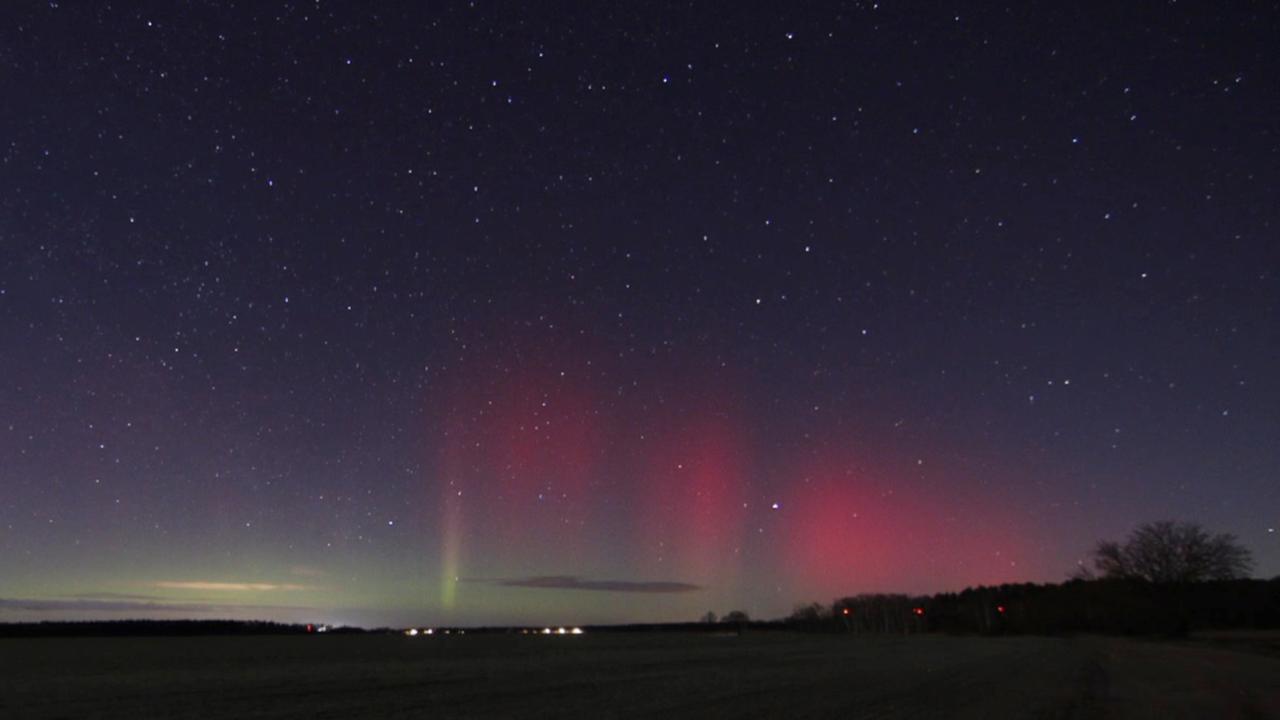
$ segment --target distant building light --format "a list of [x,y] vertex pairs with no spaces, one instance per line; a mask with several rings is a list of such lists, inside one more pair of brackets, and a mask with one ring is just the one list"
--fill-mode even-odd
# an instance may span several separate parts
[[553,634],[551,628],[543,628],[542,632],[542,634],[547,635]]
[[404,632],[408,636],[416,636],[419,634],[419,630],[415,628],[411,628]]
[[585,634],[581,627],[575,627],[571,629],[570,634],[576,635],[580,635]]
[[556,629],[556,634],[560,635],[564,635],[568,633],[565,627],[560,627]]

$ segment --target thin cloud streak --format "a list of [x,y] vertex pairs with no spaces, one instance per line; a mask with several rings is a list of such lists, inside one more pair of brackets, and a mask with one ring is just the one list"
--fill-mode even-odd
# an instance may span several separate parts
[[312,590],[312,586],[288,583],[252,583],[230,582],[196,581],[158,581],[152,584],[157,588],[225,592],[260,592],[283,591],[303,591]]
[[138,601],[163,601],[166,599],[157,595],[127,593],[105,592],[87,592],[63,595],[59,597],[71,598],[78,600],[115,600]]
[[686,593],[702,590],[701,586],[682,582],[656,581],[585,580],[575,576],[533,576],[535,577],[501,579],[494,581],[500,586],[542,589],[577,590],[607,592],[668,594]]
[[288,606],[158,602],[111,599],[38,599],[0,598],[0,611],[11,610],[38,612],[65,612],[69,613],[102,612],[154,613],[161,612],[206,613],[221,613],[251,611],[310,611],[315,609],[303,606]]

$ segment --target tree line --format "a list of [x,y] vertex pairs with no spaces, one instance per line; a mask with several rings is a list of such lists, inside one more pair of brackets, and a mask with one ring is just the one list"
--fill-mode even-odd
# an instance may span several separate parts
[[1195,628],[1280,628],[1280,577],[1268,581],[1246,579],[1253,563],[1249,552],[1230,534],[1211,535],[1192,523],[1158,522],[1140,526],[1124,542],[1102,541],[1093,549],[1093,568],[1081,568],[1064,584],[1009,584],[927,596],[892,594],[864,594],[840,598],[828,605],[813,603],[799,606],[782,624],[793,629],[860,634],[902,634],[937,632],[994,634],[1098,632],[1120,634],[1181,634]]

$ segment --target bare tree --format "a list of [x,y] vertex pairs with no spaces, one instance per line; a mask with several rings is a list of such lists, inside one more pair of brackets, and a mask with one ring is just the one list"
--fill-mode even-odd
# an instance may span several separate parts
[[831,617],[831,608],[820,603],[814,602],[815,603],[797,605],[788,619],[789,622],[800,624],[820,624]]
[[1100,541],[1093,551],[1094,564],[1099,575],[1110,578],[1139,579],[1159,583],[1192,582],[1246,578],[1252,567],[1251,553],[1240,544],[1234,535],[1224,533],[1212,536],[1197,524],[1162,521],[1142,525],[1133,531],[1123,544],[1112,541]]

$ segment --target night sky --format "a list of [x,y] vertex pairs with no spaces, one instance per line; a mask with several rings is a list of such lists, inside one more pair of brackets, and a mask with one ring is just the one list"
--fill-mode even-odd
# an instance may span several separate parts
[[693,620],[709,610],[776,618],[798,603],[869,591],[936,592],[999,582],[1064,580],[1100,538],[1121,538],[1139,522],[1179,518],[1239,536],[1263,578],[1280,574],[1280,61],[1280,10],[1262,3],[813,4],[802,10],[701,3],[119,3],[5,2],[0,30],[0,620],[145,617],[236,617],[365,624]]

